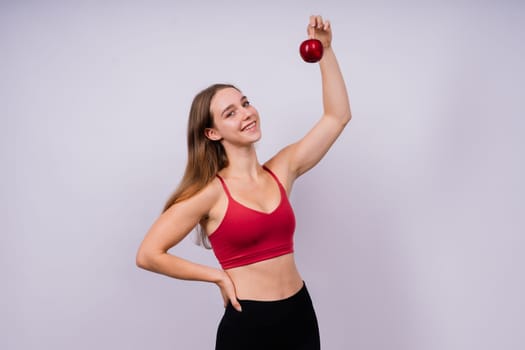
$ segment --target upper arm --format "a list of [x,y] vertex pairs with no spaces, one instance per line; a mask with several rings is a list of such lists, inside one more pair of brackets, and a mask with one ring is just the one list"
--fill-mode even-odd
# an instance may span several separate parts
[[316,165],[323,157],[327,152],[343,130],[346,124],[339,119],[333,116],[325,114],[304,137],[297,142],[290,145],[282,150],[267,163],[274,167],[282,169],[286,174],[287,181],[290,187],[295,179]]
[[138,251],[145,254],[158,253],[163,253],[180,242],[184,238],[188,235],[191,231],[203,218],[207,216],[213,204],[217,199],[217,192],[213,186],[209,185],[195,195],[187,199],[173,205],[158,217],[147,233]]

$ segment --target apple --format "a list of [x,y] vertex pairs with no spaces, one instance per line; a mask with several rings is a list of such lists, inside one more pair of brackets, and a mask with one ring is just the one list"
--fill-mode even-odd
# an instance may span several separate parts
[[323,52],[323,46],[320,40],[316,39],[307,39],[301,43],[300,48],[300,54],[304,61],[309,63],[313,63],[317,62],[322,58]]

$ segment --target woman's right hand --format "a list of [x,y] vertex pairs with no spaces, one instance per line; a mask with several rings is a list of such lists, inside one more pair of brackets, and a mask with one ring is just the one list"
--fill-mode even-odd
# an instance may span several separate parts
[[331,46],[332,36],[331,23],[327,20],[323,20],[322,16],[316,15],[311,15],[309,21],[307,29],[307,33],[310,38],[314,38],[320,40],[322,43],[325,50]]
[[222,276],[217,283],[217,284],[220,289],[224,302],[224,307],[226,307],[230,302],[237,311],[242,312],[241,306],[237,299],[236,294],[235,287],[233,282],[229,276],[225,271],[222,271]]

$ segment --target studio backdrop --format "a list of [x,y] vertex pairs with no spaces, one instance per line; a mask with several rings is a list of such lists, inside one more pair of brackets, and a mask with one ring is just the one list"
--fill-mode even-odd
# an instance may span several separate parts
[[[524,117],[525,5],[518,1],[229,1],[1,1],[0,6],[0,97],[2,160],[1,233],[0,348],[8,350],[57,349],[212,349],[223,306],[219,289],[212,284],[174,280],[136,268],[135,259],[137,248],[181,178],[186,162],[186,124],[193,95],[214,82],[235,83],[260,112],[263,136],[257,147],[261,163],[305,134],[322,114],[319,65],[302,62],[299,53],[310,14],[319,14],[332,21],[333,45],[348,87],[353,118],[342,135],[319,165],[296,182],[291,197],[297,220],[295,247],[298,267],[311,293],[319,319],[323,349],[398,350],[516,350],[525,348],[524,167]],[[219,267],[212,252],[194,244],[192,234],[170,252],[204,264]]]

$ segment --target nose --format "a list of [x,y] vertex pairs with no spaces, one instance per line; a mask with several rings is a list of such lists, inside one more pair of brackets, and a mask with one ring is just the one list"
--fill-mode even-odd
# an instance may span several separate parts
[[242,108],[243,112],[243,119],[247,119],[252,116],[253,112],[249,107],[244,107]]

